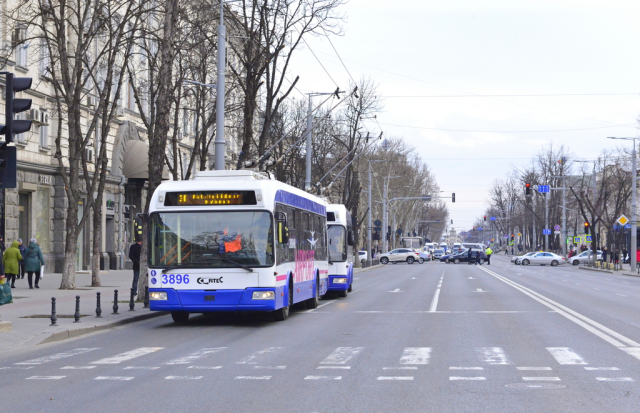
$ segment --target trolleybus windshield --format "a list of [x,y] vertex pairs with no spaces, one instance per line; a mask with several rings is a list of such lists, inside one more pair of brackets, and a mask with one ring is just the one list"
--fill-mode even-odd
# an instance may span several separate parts
[[329,249],[329,262],[342,262],[347,260],[347,235],[346,230],[343,226],[339,225],[332,225],[328,227]]
[[253,267],[268,267],[274,264],[273,232],[271,213],[264,211],[239,211],[193,212],[180,212],[155,213],[150,216],[150,234],[149,267],[230,268],[242,266]]

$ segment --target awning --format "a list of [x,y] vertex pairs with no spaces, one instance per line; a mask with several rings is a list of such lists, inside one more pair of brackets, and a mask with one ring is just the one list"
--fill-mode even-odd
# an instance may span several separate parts
[[[122,175],[129,179],[148,179],[149,177],[148,169],[149,159],[149,146],[145,141],[139,140],[127,140],[125,143],[122,167]],[[162,179],[169,179],[169,174],[167,166],[164,164]]]

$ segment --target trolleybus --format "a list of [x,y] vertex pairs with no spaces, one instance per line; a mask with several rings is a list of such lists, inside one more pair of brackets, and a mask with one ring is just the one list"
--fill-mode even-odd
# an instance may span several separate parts
[[170,311],[174,321],[182,323],[187,321],[190,313],[201,313],[223,311],[253,311],[272,312],[275,320],[285,320],[293,303],[304,303],[307,308],[316,308],[320,297],[326,293],[328,286],[328,264],[326,214],[326,201],[295,188],[252,171],[225,171],[199,171],[193,180],[162,183],[152,195],[149,213],[149,239],[148,260],[150,284],[150,309],[157,311]]
[[423,245],[424,241],[422,237],[403,237],[401,240],[403,248],[407,248],[412,249],[416,251],[420,250]]
[[339,297],[346,297],[348,293],[352,291],[354,260],[354,241],[351,216],[346,207],[340,204],[329,204],[327,207],[327,212],[329,264],[329,281],[328,290],[336,292]]

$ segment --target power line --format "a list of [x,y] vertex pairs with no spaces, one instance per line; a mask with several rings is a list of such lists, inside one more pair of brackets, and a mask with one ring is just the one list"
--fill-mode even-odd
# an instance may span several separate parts
[[341,63],[349,76],[355,85],[357,85],[357,83],[351,74],[334,46],[325,29],[323,28],[322,27],[323,33],[324,31],[326,37]]
[[331,76],[327,70],[314,52],[310,47],[304,38],[303,36],[302,39],[305,44],[311,52],[315,58],[318,62],[325,72],[336,86],[337,87],[339,88],[338,84],[335,81]]
[[578,131],[600,129],[605,129],[615,127],[622,127],[635,126],[635,123],[631,124],[622,124],[585,128],[564,129],[548,130],[514,130],[510,131],[506,130],[499,131],[491,130],[465,130],[457,129],[435,128],[424,127],[418,126],[402,125],[386,123],[381,123],[386,125],[416,129],[440,131],[456,132],[477,133],[540,133],[559,132]]
[[640,93],[570,93],[566,94],[556,93],[551,94],[484,94],[462,95],[399,95],[379,96],[382,98],[460,98],[491,97],[552,97],[575,96],[640,96]]

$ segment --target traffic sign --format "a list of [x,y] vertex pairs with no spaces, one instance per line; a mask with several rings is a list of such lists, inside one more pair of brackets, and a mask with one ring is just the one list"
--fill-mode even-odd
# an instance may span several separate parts
[[482,231],[482,228],[475,228],[479,231]]
[[577,236],[575,237],[574,238],[574,243],[578,244],[579,243],[581,242],[581,237]]
[[560,235],[561,233],[561,231],[554,231],[555,236],[556,235]]
[[551,235],[551,230],[549,229],[543,229],[543,235]]
[[550,186],[548,185],[538,185],[538,192],[541,193],[549,193],[550,191]]
[[592,237],[591,235],[587,235],[586,238],[586,242],[592,242]]
[[559,225],[555,225],[554,228],[555,231],[559,231],[561,230],[561,226]]
[[624,225],[628,223],[629,221],[629,219],[623,214],[616,220],[622,225]]
[[518,236],[520,237],[523,235],[520,233],[518,233]]
[[374,224],[376,227],[380,227],[382,224],[383,223],[379,220],[377,218],[374,222]]
[[497,218],[493,216],[491,217],[490,218],[491,221],[495,221],[496,219]]

